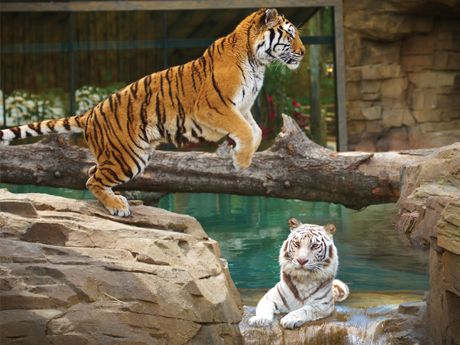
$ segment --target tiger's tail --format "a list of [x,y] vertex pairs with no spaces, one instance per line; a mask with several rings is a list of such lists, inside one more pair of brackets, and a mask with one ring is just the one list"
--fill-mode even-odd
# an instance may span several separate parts
[[10,141],[30,137],[43,136],[55,133],[79,133],[83,131],[86,123],[86,115],[79,115],[66,118],[46,120],[42,121],[0,130],[0,144],[8,144]]
[[335,302],[341,302],[345,300],[349,297],[350,291],[348,285],[346,284],[342,281],[338,279],[334,279],[333,282],[332,286],[333,296]]

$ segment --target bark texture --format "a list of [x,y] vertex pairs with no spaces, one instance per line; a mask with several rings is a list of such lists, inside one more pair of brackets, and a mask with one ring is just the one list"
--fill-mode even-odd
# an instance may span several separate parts
[[[143,175],[128,183],[120,186],[120,190],[132,190],[174,192],[208,192],[253,195],[338,203],[357,209],[372,204],[384,203],[397,201],[400,193],[400,171],[404,164],[422,159],[433,151],[424,150],[401,152],[370,153],[358,152],[338,153],[322,147],[309,140],[292,118],[283,114],[284,128],[270,148],[262,152],[257,152],[249,169],[237,171],[233,168],[230,155],[225,149],[220,149],[217,153],[152,151],[151,160]],[[55,138],[50,137],[32,145],[0,146],[0,182],[15,184],[30,184],[77,189],[84,189],[88,170],[95,163],[88,150],[68,144],[66,139],[62,136]]]

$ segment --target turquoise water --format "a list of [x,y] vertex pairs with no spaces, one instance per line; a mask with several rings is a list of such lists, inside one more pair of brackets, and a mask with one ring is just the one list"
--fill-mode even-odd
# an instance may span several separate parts
[[278,280],[279,274],[277,256],[282,243],[288,234],[287,220],[293,216],[305,223],[325,224],[334,223],[337,227],[337,232],[334,238],[340,257],[339,278],[349,284],[354,291],[413,290],[428,290],[427,261],[427,254],[409,246],[393,229],[392,220],[396,212],[396,206],[392,204],[374,205],[360,211],[351,210],[339,205],[320,202],[310,202],[259,197],[247,197],[217,194],[170,194],[160,200],[160,207],[176,212],[192,215],[198,219],[210,237],[218,241],[222,250],[222,254],[228,261],[231,274],[237,288],[267,288],[273,286]]
[[[319,202],[310,202],[259,197],[248,197],[220,194],[169,194],[161,199],[159,207],[172,211],[192,215],[198,219],[210,237],[218,241],[222,250],[222,254],[228,261],[232,278],[238,288],[269,288],[277,282],[279,273],[277,259],[279,248],[288,234],[287,221],[290,217],[295,217],[304,222],[320,224],[333,223],[337,226],[337,232],[334,238],[340,257],[339,278],[349,284],[354,291],[428,290],[427,261],[427,254],[409,246],[393,229],[392,220],[396,212],[396,206],[392,204],[374,205],[360,211],[351,210],[339,205]],[[0,184],[0,188],[7,187],[10,191],[18,193],[34,192],[45,193],[80,199],[91,199],[92,195],[87,191],[76,191],[60,188],[28,186],[12,186]]]

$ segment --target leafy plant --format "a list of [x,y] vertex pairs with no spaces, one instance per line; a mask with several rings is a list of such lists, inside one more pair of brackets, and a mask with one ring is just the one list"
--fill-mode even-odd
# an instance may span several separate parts
[[81,114],[85,112],[100,102],[108,97],[112,93],[109,89],[92,86],[83,86],[76,90],[75,97],[77,107],[76,112],[77,114]]

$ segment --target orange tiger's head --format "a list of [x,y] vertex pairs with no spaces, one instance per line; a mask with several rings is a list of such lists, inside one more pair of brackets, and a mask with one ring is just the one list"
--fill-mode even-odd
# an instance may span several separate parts
[[323,226],[311,224],[303,224],[292,217],[289,221],[289,225],[291,229],[291,233],[283,244],[280,253],[280,265],[286,269],[313,272],[324,272],[332,270],[336,271],[338,263],[337,251],[332,237],[335,232],[335,226],[331,224]]
[[292,69],[298,68],[305,53],[305,48],[301,40],[297,28],[282,15],[279,15],[276,9],[261,9],[250,15],[251,35],[249,35],[253,52],[258,61],[265,65],[275,62],[281,63]]

